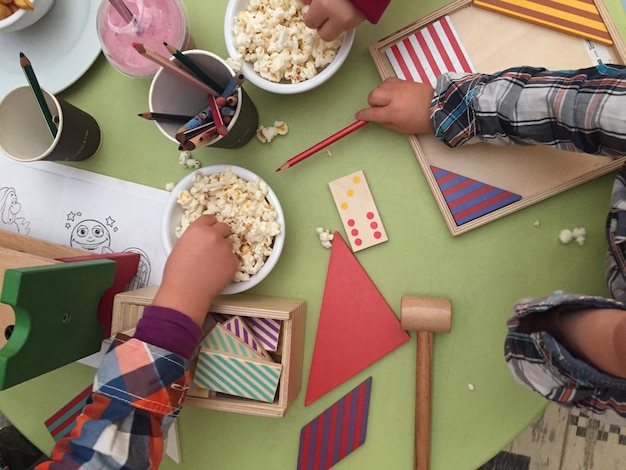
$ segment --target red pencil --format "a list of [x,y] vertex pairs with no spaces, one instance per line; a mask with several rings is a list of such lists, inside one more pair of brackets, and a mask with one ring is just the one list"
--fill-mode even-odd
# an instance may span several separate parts
[[370,121],[359,120],[330,136],[318,143],[297,155],[288,160],[275,171],[277,172],[290,167],[296,164],[335,142],[360,128]]
[[219,135],[226,136],[228,132],[226,126],[223,121],[222,116],[217,104],[216,100],[214,96],[210,95],[209,98],[209,103],[215,124],[216,129]]

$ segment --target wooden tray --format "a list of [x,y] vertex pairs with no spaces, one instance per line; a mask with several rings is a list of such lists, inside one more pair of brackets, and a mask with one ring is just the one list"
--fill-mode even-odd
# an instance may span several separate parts
[[[409,141],[450,231],[453,236],[463,233],[617,169],[623,164],[624,158],[617,159],[563,151],[547,147],[497,146],[483,143],[451,149],[431,135],[408,135]],[[457,0],[369,46],[370,53],[382,79],[397,76],[386,54],[386,49],[442,17],[448,16],[477,72],[492,73],[510,67],[522,65],[540,66],[549,69],[576,69],[595,65],[586,49],[589,42],[579,37],[481,8],[472,4],[472,0]],[[464,223],[457,224],[436,181],[430,165],[521,195],[520,200]],[[589,43],[609,54],[612,63],[626,63],[626,47],[602,0],[596,0],[596,5],[613,40],[612,46]]]
[[[267,417],[283,417],[299,393],[302,380],[306,305],[305,300],[243,294],[217,296],[210,308],[210,313],[278,319],[282,321],[280,362],[282,369],[277,396],[272,404],[209,391],[199,392],[194,388],[189,390],[185,403],[202,408]],[[149,286],[135,290],[117,294],[114,301],[111,337],[120,332],[132,333],[143,314],[144,307],[151,304],[159,286]]]

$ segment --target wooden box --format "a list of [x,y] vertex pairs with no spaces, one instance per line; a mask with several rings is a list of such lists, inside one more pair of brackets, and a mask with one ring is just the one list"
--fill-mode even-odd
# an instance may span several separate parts
[[[408,139],[451,234],[458,235],[617,169],[625,162],[623,158],[616,159],[564,151],[543,146],[523,147],[514,145],[502,146],[482,143],[451,149],[431,135],[408,135]],[[595,5],[614,43],[609,46],[589,41],[580,37],[479,7],[470,0],[457,0],[370,45],[370,53],[382,79],[397,76],[392,63],[387,54],[388,49],[442,18],[449,19],[476,72],[491,73],[512,67],[525,65],[543,67],[553,70],[587,68],[600,62],[598,55],[604,57],[603,62],[624,64],[626,59],[626,47],[602,0],[595,0]],[[519,200],[468,221],[459,221],[455,219],[437,182],[433,166],[521,196]]]
[[[268,318],[281,320],[281,350],[279,358],[282,370],[276,398],[272,404],[213,392],[190,390],[186,399],[186,405],[196,406],[209,409],[269,417],[283,417],[301,389],[306,305],[304,300],[243,294],[219,296],[211,306],[210,313],[247,317]],[[150,286],[138,290],[121,293],[115,296],[113,311],[112,335],[133,329],[143,314],[143,306],[150,305],[158,286]]]

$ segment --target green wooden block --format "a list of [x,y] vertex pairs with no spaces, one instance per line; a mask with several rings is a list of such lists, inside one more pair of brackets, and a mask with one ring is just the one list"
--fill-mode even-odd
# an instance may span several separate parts
[[101,297],[113,282],[116,266],[116,262],[109,260],[95,260],[6,270],[0,301],[13,307],[15,314],[15,326],[9,340],[0,351],[0,391],[99,351],[102,343],[103,329],[97,320],[97,310]]

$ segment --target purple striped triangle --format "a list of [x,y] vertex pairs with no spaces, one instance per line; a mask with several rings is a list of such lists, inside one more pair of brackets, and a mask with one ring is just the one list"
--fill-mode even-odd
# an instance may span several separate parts
[[464,224],[520,200],[522,196],[490,185],[434,166],[430,166],[442,194],[457,226]]
[[327,470],[359,447],[365,442],[372,380],[371,376],[362,383],[301,429],[300,444],[297,470]]

